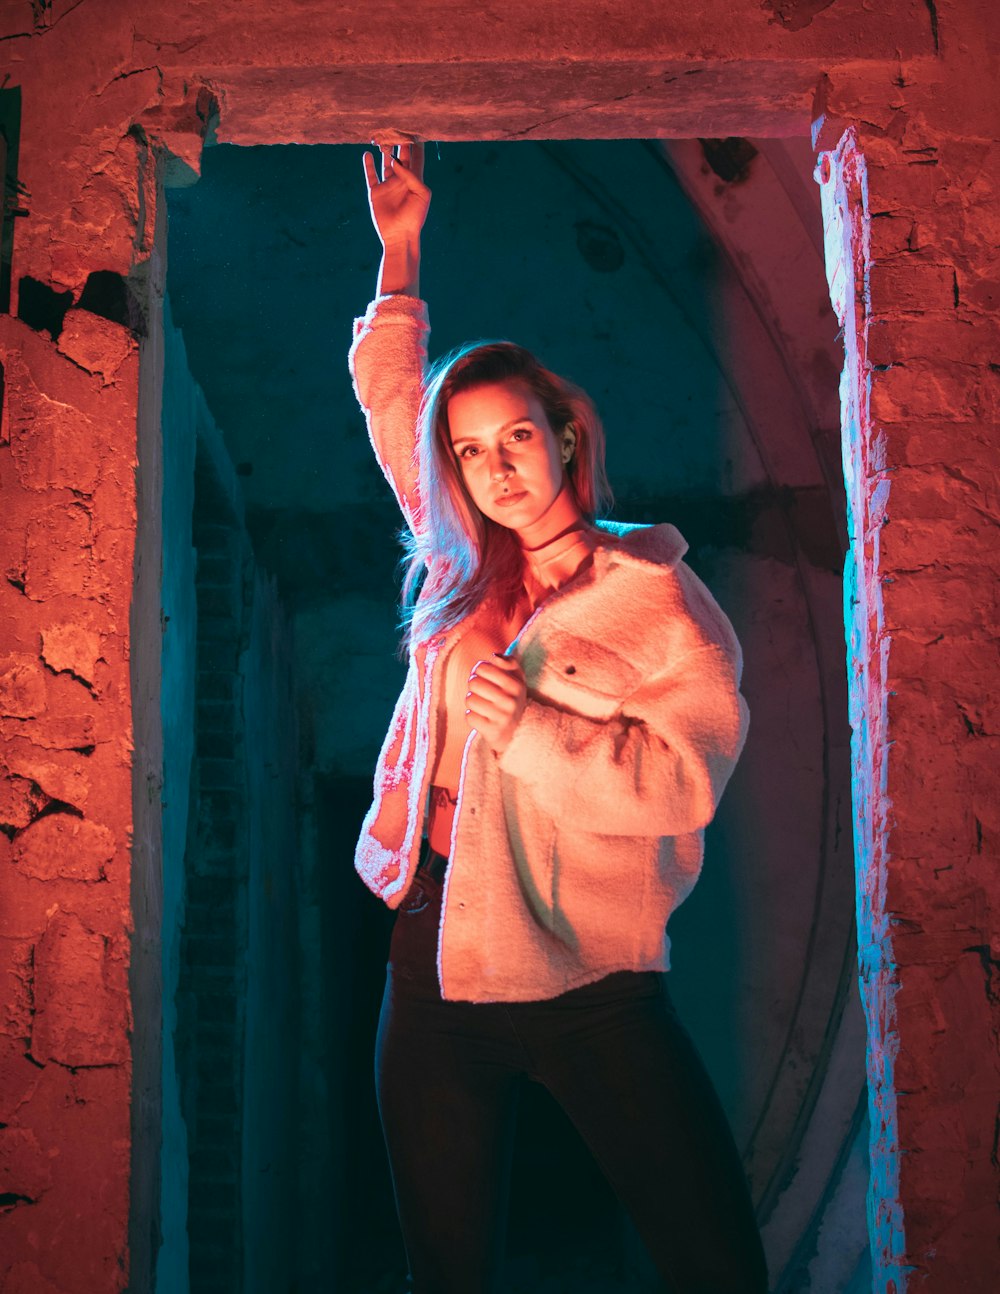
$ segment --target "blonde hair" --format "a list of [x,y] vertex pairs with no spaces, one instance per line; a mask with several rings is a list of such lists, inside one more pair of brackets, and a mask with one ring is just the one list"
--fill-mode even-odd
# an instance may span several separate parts
[[430,367],[417,428],[420,510],[415,532],[403,532],[405,577],[403,586],[402,621],[405,642],[412,644],[453,627],[487,598],[493,596],[508,615],[521,592],[524,558],[514,533],[483,515],[468,494],[452,444],[448,422],[448,402],[456,393],[492,383],[520,381],[536,396],[556,437],[571,423],[576,434],[574,453],[566,468],[569,487],[583,517],[590,523],[612,506],[612,497],[604,466],[605,436],[595,405],[581,388],[545,368],[531,352],[509,341],[468,343],[445,356]]

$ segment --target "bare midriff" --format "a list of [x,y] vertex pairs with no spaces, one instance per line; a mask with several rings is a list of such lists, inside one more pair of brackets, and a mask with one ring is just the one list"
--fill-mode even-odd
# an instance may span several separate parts
[[427,809],[427,836],[432,850],[449,857],[464,753],[470,730],[466,717],[469,677],[477,662],[490,659],[492,653],[502,653],[530,614],[531,607],[526,603],[510,620],[485,608],[476,613],[475,620],[452,647],[443,663],[443,675],[437,719],[438,742],[433,767]]

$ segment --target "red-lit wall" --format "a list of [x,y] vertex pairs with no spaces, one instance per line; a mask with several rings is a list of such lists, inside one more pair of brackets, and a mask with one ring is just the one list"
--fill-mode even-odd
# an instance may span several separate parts
[[[607,3],[527,4],[471,13],[457,0],[427,8],[395,2],[343,12],[317,0],[296,5],[294,22],[275,5],[221,0],[211,9],[180,3],[22,3],[0,15],[8,68],[24,99],[19,175],[27,190],[14,241],[14,282],[30,276],[31,321],[0,318],[6,379],[0,457],[3,516],[0,598],[0,805],[0,948],[6,973],[0,1051],[0,1164],[5,1205],[2,1285],[10,1293],[107,1290],[148,1286],[156,1196],[135,1175],[155,1174],[155,1132],[129,1108],[156,1115],[155,885],[135,885],[135,859],[155,869],[156,762],[145,725],[143,661],[131,652],[157,613],[155,561],[132,562],[154,475],[135,478],[142,314],[158,306],[147,289],[157,204],[155,168],[195,168],[206,128],[239,143],[365,139],[388,126],[439,138],[805,134],[816,121],[818,149],[833,149],[851,125],[867,164],[867,203],[855,205],[870,241],[868,264],[858,385],[868,402],[847,451],[859,474],[855,556],[867,608],[855,645],[866,691],[856,750],[862,900],[876,916],[861,973],[871,1015],[870,1077],[895,1114],[872,1131],[875,1288],[982,1289],[995,1271],[997,1036],[997,658],[997,210],[996,17],[986,0],[947,4],[713,0],[683,10],[660,0],[610,21]],[[125,276],[128,289],[97,296],[110,319],[78,307],[92,272]],[[130,1162],[135,1137],[149,1139],[131,1174],[133,1245],[129,1250]]]

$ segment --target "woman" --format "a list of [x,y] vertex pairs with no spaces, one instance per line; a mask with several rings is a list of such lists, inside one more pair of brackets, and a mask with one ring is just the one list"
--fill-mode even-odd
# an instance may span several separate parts
[[427,310],[418,295],[420,234],[429,205],[419,146],[383,147],[381,178],[369,153],[364,160],[371,214],[383,247],[376,299],[356,325],[350,365],[375,452],[406,519],[411,562],[403,600],[410,669],[376,768],[375,797],[358,841],[356,866],[369,887],[396,911],[376,1059],[379,1105],[415,1293],[474,1294],[494,1289],[503,1237],[514,1098],[524,1077],[544,1083],[568,1113],[628,1209],[669,1291],[682,1294],[766,1291],[765,1265],[741,1164],[717,1097],[666,995],[667,917],[692,888],[701,866],[703,833],[745,740],[746,708],[739,693],[740,651],[729,622],[681,558],[687,546],[672,526],[633,527],[595,520],[606,495],[601,425],[587,396],[508,342],[469,347],[426,369]]

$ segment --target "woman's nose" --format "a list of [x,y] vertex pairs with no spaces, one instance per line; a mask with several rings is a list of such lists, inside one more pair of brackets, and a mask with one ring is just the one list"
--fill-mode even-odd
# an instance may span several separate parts
[[496,480],[502,480],[508,476],[512,470],[512,465],[505,453],[501,450],[496,450],[491,453],[490,467],[492,478]]

